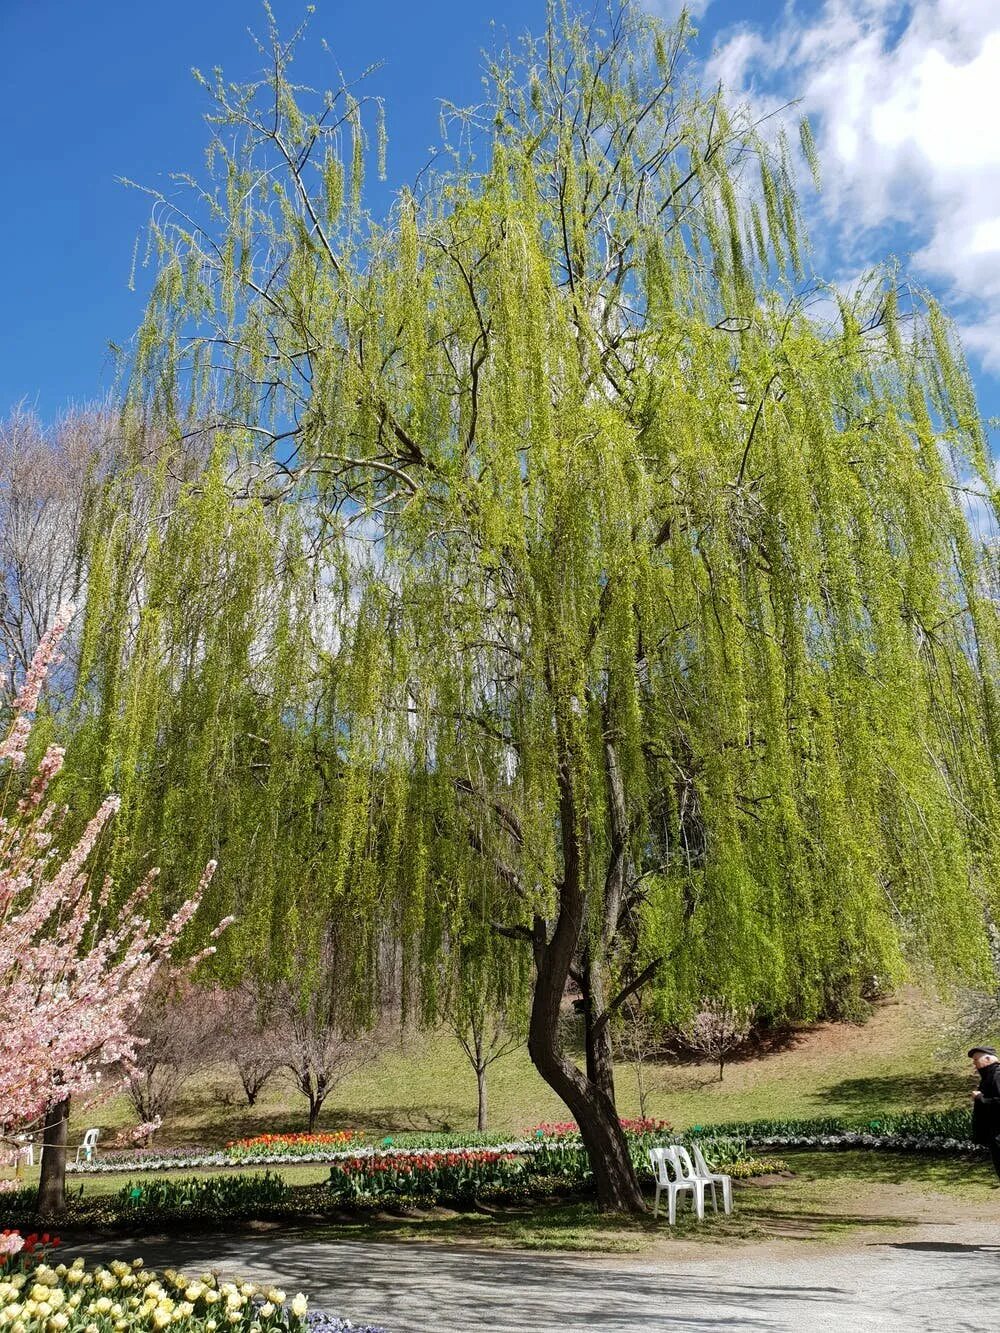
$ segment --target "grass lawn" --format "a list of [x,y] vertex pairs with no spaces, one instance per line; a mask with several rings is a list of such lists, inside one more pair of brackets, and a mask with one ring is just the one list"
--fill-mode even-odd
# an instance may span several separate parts
[[[723,1082],[709,1065],[660,1064],[646,1068],[647,1112],[679,1127],[718,1120],[869,1112],[878,1110],[943,1109],[966,1103],[973,1084],[963,1052],[943,1064],[934,1055],[941,1043],[942,1015],[934,1004],[911,990],[899,1000],[879,1005],[867,1025],[822,1024],[796,1032],[784,1049],[728,1065]],[[467,1130],[475,1127],[475,1080],[456,1040],[444,1033],[414,1034],[348,1077],[332,1093],[319,1122],[322,1129],[356,1127],[379,1135],[406,1130]],[[157,1138],[162,1145],[216,1145],[247,1135],[305,1128],[305,1100],[280,1078],[267,1087],[255,1108],[246,1107],[236,1078],[221,1068],[190,1080]],[[567,1119],[566,1109],[539,1078],[523,1049],[493,1065],[489,1071],[490,1127],[516,1134],[539,1121]],[[71,1142],[76,1143],[90,1123],[103,1127],[106,1140],[115,1128],[136,1122],[126,1099],[117,1096],[92,1110],[74,1110]],[[623,1062],[616,1070],[619,1109],[625,1117],[640,1114],[635,1069]]]
[[[308,1225],[309,1239],[406,1241],[516,1249],[666,1255],[682,1242],[708,1247],[721,1244],[803,1242],[813,1244],[837,1244],[859,1239],[877,1240],[930,1223],[937,1225],[986,1220],[994,1226],[1000,1219],[1000,1198],[988,1162],[856,1151],[794,1152],[784,1154],[792,1174],[736,1183],[734,1213],[730,1217],[710,1215],[700,1225],[684,1203],[676,1227],[669,1228],[664,1216],[627,1219],[607,1217],[586,1200],[565,1197],[512,1203],[488,1203],[474,1209],[413,1208],[346,1214],[320,1220],[317,1186],[327,1179],[327,1168],[315,1165],[279,1169],[290,1184],[307,1188],[305,1212],[317,1209]],[[109,1176],[83,1179],[84,1195],[95,1196],[120,1189],[126,1177]],[[249,1224],[251,1229],[302,1230],[302,1222]]]
[[438,1209],[412,1218],[383,1216],[342,1223],[329,1229],[331,1239],[360,1238],[554,1250],[640,1253],[684,1241],[712,1245],[742,1240],[759,1242],[791,1240],[824,1243],[850,1240],[860,1233],[886,1234],[929,1222],[961,1220],[972,1212],[988,1214],[1000,1222],[1000,1198],[989,1163],[919,1158],[913,1155],[856,1152],[798,1153],[785,1154],[793,1175],[754,1182],[737,1182],[733,1215],[710,1215],[702,1225],[685,1206],[674,1229],[661,1218],[610,1219],[585,1200],[514,1206],[459,1213]]

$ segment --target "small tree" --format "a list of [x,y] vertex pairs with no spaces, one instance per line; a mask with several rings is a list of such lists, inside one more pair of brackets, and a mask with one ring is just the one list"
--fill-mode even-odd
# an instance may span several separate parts
[[357,1027],[345,1014],[340,991],[341,973],[334,945],[328,941],[323,953],[322,962],[308,994],[303,997],[288,986],[280,992],[280,1005],[284,1015],[280,1034],[281,1064],[292,1074],[296,1087],[308,1101],[308,1131],[314,1131],[323,1106],[329,1095],[350,1072],[363,1062],[372,1058],[381,1045],[381,1034]]
[[[118,808],[117,797],[107,797],[70,851],[62,857],[53,846],[66,812],[47,800],[48,788],[62,767],[63,749],[50,745],[12,813],[0,813],[0,1123],[17,1125],[45,1116],[38,1208],[40,1215],[58,1214],[64,1204],[67,1131],[70,1097],[93,1090],[109,1069],[132,1066],[141,1045],[135,1022],[159,969],[170,957],[184,929],[193,916],[216,865],[211,861],[194,896],[157,932],[141,911],[155,879],[154,870],[110,920],[110,880],[96,893],[85,868],[107,823]],[[0,760],[9,764],[8,793],[13,776],[24,767],[34,714],[44,682],[73,612],[65,607],[41,641],[12,703],[12,724],[0,747]],[[188,961],[189,968],[213,949],[209,948]]]
[[753,1007],[741,1008],[731,1005],[726,999],[710,999],[703,1002],[703,1006],[684,1033],[685,1040],[690,1047],[718,1064],[719,1080],[723,1080],[725,1064],[731,1055],[744,1044],[751,1031],[755,1012]]
[[449,1025],[475,1072],[477,1084],[477,1131],[487,1130],[488,1110],[487,1071],[490,1066],[525,1044],[525,1034],[522,1026],[515,1018],[508,1002],[493,996],[483,987],[464,987],[449,1006]]
[[126,1072],[126,1088],[136,1114],[143,1124],[162,1120],[172,1108],[186,1080],[197,1070],[212,1062],[216,1056],[221,1007],[217,1000],[217,993],[194,985],[185,972],[163,972],[149,993],[136,1023],[136,1033],[142,1041]]
[[220,1050],[237,1072],[249,1107],[255,1106],[261,1092],[283,1064],[283,1030],[276,1014],[272,996],[266,994],[256,978],[248,976],[234,991],[223,993],[218,1036]]
[[662,1043],[662,1026],[634,994],[623,1005],[619,1011],[616,1032],[618,1051],[635,1067],[640,1115],[644,1120],[648,1113],[648,1089],[646,1081],[646,1064]]

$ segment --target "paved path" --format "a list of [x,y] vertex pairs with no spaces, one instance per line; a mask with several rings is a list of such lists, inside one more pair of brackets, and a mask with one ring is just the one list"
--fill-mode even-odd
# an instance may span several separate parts
[[172,1264],[194,1273],[209,1268],[278,1281],[290,1294],[303,1289],[313,1304],[355,1321],[382,1323],[393,1333],[655,1333],[659,1330],[793,1330],[797,1333],[892,1329],[895,1333],[988,1333],[1000,1329],[1000,1230],[982,1226],[922,1228],[917,1239],[815,1249],[807,1244],[735,1247],[724,1254],[648,1261],[450,1248],[438,1245],[317,1241],[289,1234],[104,1243],[84,1248],[91,1256],[142,1254],[150,1266]]

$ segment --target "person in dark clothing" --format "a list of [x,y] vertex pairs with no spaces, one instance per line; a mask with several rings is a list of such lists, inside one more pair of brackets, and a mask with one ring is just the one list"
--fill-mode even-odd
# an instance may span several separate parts
[[994,1047],[974,1047],[968,1053],[980,1077],[980,1086],[973,1094],[972,1136],[974,1142],[987,1146],[996,1173],[1000,1179],[1000,1061]]

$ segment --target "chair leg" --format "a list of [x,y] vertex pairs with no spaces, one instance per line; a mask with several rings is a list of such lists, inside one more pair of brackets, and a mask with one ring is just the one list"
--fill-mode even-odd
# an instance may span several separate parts
[[653,1214],[655,1220],[658,1216],[658,1208],[661,1191],[661,1187],[659,1183],[657,1183],[655,1192],[654,1205],[654,1210]]
[[692,1197],[695,1207],[697,1215],[699,1221],[704,1221],[704,1191],[700,1188],[696,1188],[692,1193]]
[[714,1213],[718,1214],[718,1205],[717,1200],[716,1185],[714,1181],[712,1181],[710,1186],[711,1190],[712,1204]]
[[668,1222],[670,1226],[674,1226],[676,1221],[676,1202],[677,1194],[676,1190],[671,1189],[668,1193]]

